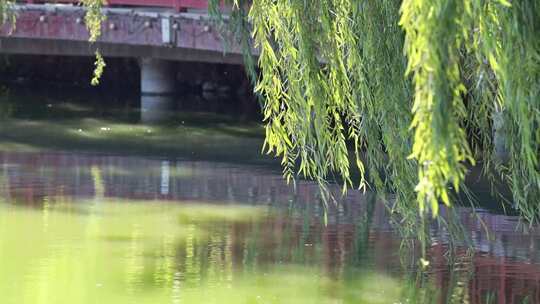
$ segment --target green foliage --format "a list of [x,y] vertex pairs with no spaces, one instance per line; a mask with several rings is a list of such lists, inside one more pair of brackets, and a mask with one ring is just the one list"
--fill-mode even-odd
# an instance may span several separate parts
[[540,166],[539,162],[540,146],[540,41],[540,3],[536,1],[518,1],[510,3],[503,1],[478,6],[478,12],[487,16],[481,25],[485,27],[486,31],[480,33],[479,42],[483,56],[488,59],[490,65],[496,77],[498,89],[496,93],[498,106],[502,109],[509,139],[508,146],[510,153],[510,159],[507,167],[502,169],[502,173],[507,176],[513,195],[514,202],[528,219],[538,218],[540,214],[540,205],[537,200],[540,195]]
[[[82,4],[88,9],[85,16],[85,23],[87,28],[89,32],[89,41],[92,43],[96,42],[101,34],[101,29],[102,23],[106,20],[106,16],[102,14],[101,9],[103,4],[103,0],[82,0]],[[106,66],[105,61],[99,50],[96,50],[95,55],[96,57],[95,66],[91,83],[92,86],[97,86],[102,75],[105,67]]]
[[[350,89],[354,80],[347,71],[359,66],[353,66],[356,59],[357,38],[351,30],[350,19],[342,13],[354,9],[352,1],[308,3],[303,1],[266,1],[254,1],[250,14],[256,43],[260,50],[259,66],[261,70],[261,77],[256,88],[265,98],[264,119],[267,123],[266,142],[268,151],[283,156],[284,173],[288,181],[293,179],[294,168],[299,159],[299,170],[303,175],[321,181],[326,179],[332,172],[336,172],[345,179],[345,186],[352,184],[350,176],[349,154],[346,143],[347,137],[353,141],[357,151],[361,145],[361,120],[356,102]],[[357,165],[363,173],[364,168],[357,152]],[[344,18],[329,14],[333,10],[339,10]],[[326,66],[321,66],[320,60],[328,62]]]
[[[336,173],[344,179],[344,187],[351,186],[351,162],[360,173],[360,188],[365,187],[366,170],[376,188],[383,194],[387,189],[397,194],[396,209],[409,210],[416,178],[414,174],[415,161],[407,159],[411,144],[409,133],[411,98],[411,83],[409,77],[404,77],[406,66],[402,53],[404,36],[398,25],[399,3],[388,1],[319,1],[307,3],[303,1],[269,1],[254,1],[250,14],[255,40],[260,51],[259,64],[261,75],[256,89],[265,97],[264,113],[267,124],[267,150],[282,156],[286,178],[292,179],[298,162],[301,174],[322,181]],[[360,157],[365,152],[365,163]]]
[[[437,214],[439,201],[450,205],[452,194],[462,188],[468,165],[474,165],[476,159],[483,161],[486,175],[495,181],[499,175],[509,182],[517,206],[530,221],[539,216],[537,199],[540,187],[538,156],[539,152],[539,86],[540,14],[538,1],[522,1],[515,3],[487,0],[434,0],[376,1],[320,0],[307,2],[299,0],[255,0],[249,13],[253,37],[260,53],[259,62],[260,73],[256,89],[264,98],[264,116],[266,124],[266,150],[282,157],[285,178],[290,181],[298,174],[323,182],[336,174],[344,180],[344,189],[352,184],[351,172],[353,163],[360,173],[360,187],[368,180],[378,189],[395,193],[398,199],[393,209],[403,214],[412,209]],[[510,158],[508,164],[500,163],[493,151],[492,120],[496,110],[503,112]],[[418,208],[410,204],[415,195]]]
[[425,203],[429,203],[433,213],[437,214],[439,199],[446,204],[450,204],[448,184],[452,184],[457,189],[464,178],[465,172],[464,162],[468,160],[474,163],[466,140],[465,131],[459,124],[467,115],[461,96],[467,91],[461,81],[460,66],[460,48],[467,36],[469,26],[466,12],[466,2],[449,0],[445,1],[425,1],[405,0],[402,5],[402,14],[400,22],[406,33],[405,50],[408,57],[408,73],[413,75],[415,86],[414,103],[412,109],[414,115],[411,125],[415,130],[412,157],[418,160],[418,182],[417,188],[420,211],[423,211]]
[[2,1],[0,1],[0,24],[9,24],[13,26],[15,25],[15,21],[16,15],[13,8],[14,4],[14,1],[6,0]]
[[[225,1],[221,0],[208,0],[208,7],[209,15],[218,27],[219,31],[222,35],[230,35],[226,37],[222,37],[225,51],[230,47],[229,42],[237,42],[241,48],[244,59],[244,64],[246,72],[250,79],[253,85],[255,85],[257,80],[256,60],[253,54],[253,45],[251,37],[251,28],[247,17],[250,6],[251,0],[229,0]],[[224,6],[229,7],[230,9],[225,19],[222,9]]]
[[89,40],[90,42],[94,42],[98,39],[101,34],[101,26],[103,21],[104,23],[106,16],[102,14],[101,9],[103,4],[103,0],[81,0],[82,4],[87,8],[87,12],[85,16],[85,23],[90,35]]
[[98,50],[95,52],[96,60],[94,64],[95,66],[93,77],[91,81],[91,85],[95,86],[99,84],[99,81],[103,73],[106,66],[104,59]]

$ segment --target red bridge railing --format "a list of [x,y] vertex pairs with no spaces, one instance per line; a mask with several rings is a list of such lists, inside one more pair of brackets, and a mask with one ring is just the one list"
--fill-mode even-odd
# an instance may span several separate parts
[[[171,8],[177,11],[181,11],[187,9],[206,9],[208,6],[208,0],[106,0],[107,6],[120,6],[143,7],[154,7]],[[51,1],[41,0],[28,0],[24,1],[19,2],[34,3],[71,3],[76,4],[81,2],[77,0],[55,0]]]

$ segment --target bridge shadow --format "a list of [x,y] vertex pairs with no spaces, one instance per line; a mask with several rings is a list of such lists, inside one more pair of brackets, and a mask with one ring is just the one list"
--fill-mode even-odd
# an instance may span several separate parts
[[15,92],[3,97],[0,101],[4,118],[0,123],[0,149],[6,150],[23,148],[29,150],[61,150],[84,151],[128,155],[140,155],[156,157],[181,158],[249,163],[279,168],[278,162],[261,154],[264,132],[263,127],[254,120],[241,122],[237,115],[229,113],[204,112],[199,109],[204,106],[204,100],[195,100],[199,105],[188,107],[183,112],[181,105],[176,106],[168,118],[158,123],[141,123],[141,112],[137,105],[138,96],[72,96],[61,98],[57,96],[45,97],[38,97],[33,93],[21,94]]

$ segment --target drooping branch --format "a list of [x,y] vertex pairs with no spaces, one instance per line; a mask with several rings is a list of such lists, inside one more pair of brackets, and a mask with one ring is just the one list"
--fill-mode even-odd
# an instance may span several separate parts
[[[397,194],[400,210],[415,209],[410,203],[415,188],[418,210],[437,214],[439,201],[450,205],[451,195],[461,188],[467,172],[467,164],[474,164],[477,156],[484,162],[489,178],[496,179],[491,169],[507,176],[517,205],[528,219],[538,218],[540,206],[533,198],[540,190],[538,161],[539,147],[539,60],[540,11],[535,0],[511,4],[502,0],[462,0],[348,1],[328,0],[306,1],[254,0],[250,13],[254,39],[261,53],[259,59],[260,74],[257,89],[265,98],[264,110],[267,132],[266,142],[269,152],[282,156],[285,176],[290,180],[296,173],[321,181],[336,173],[345,181],[344,186],[351,184],[350,161],[356,157],[362,180],[367,179],[381,191],[388,190]],[[496,103],[503,108],[511,159],[508,165],[491,166],[497,161],[493,152],[492,123]],[[360,159],[360,153],[365,155],[365,165]]]

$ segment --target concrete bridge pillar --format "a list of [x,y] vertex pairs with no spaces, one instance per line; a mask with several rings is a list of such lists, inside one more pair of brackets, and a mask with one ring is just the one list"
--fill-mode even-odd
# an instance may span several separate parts
[[143,58],[140,60],[141,78],[141,121],[144,123],[157,123],[168,119],[174,109],[175,77],[174,64],[168,61],[148,58]]
[[175,91],[175,73],[173,63],[165,60],[147,58],[143,58],[140,60],[141,78],[141,95],[172,95]]

